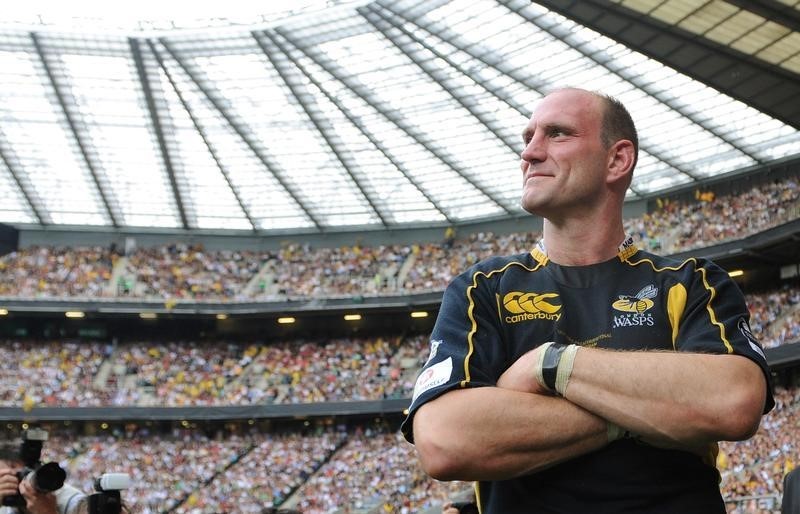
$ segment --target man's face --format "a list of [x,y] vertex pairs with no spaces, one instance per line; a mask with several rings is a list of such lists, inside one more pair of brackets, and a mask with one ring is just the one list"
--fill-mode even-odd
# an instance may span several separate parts
[[602,115],[604,106],[600,98],[585,91],[569,89],[555,92],[544,98],[536,109],[523,134],[525,147],[521,155],[521,169],[523,173],[523,191],[521,203],[525,210],[551,219],[577,212],[576,209],[589,209],[601,197],[605,182],[608,153],[601,140]]
[[0,498],[17,495],[19,491],[19,482],[15,473],[23,468],[22,463],[17,461],[2,459],[4,460],[0,460]]

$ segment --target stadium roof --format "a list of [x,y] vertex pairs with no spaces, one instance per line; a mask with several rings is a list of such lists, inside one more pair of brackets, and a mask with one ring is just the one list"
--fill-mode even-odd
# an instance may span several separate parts
[[399,0],[306,2],[275,2],[272,12],[201,19],[194,9],[168,20],[90,18],[61,20],[54,16],[5,16],[0,31],[0,221],[20,226],[79,226],[296,233],[456,224],[519,214],[521,130],[538,98],[555,88],[573,85],[604,91],[621,99],[629,107],[640,130],[641,154],[629,198],[646,198],[669,189],[800,154],[800,3],[795,1],[575,0]]

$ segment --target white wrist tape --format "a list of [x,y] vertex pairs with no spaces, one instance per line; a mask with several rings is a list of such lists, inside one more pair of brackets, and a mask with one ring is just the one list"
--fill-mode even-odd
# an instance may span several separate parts
[[567,387],[573,368],[576,355],[579,347],[577,345],[571,344],[565,348],[560,359],[557,370],[555,388],[559,395],[565,396]]

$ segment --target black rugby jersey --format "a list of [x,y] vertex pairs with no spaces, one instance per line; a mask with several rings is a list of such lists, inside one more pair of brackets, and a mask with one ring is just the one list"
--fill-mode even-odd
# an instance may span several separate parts
[[[770,385],[770,375],[763,352],[748,328],[749,313],[741,292],[725,271],[707,260],[691,259],[682,262],[644,252],[628,241],[613,260],[587,266],[563,266],[550,262],[541,249],[510,257],[495,257],[479,263],[454,279],[446,290],[431,338],[430,356],[417,380],[408,416],[401,427],[406,438],[413,443],[412,419],[419,406],[455,388],[493,386],[502,373],[522,355],[546,341],[620,350],[654,350],[743,355],[760,365]],[[598,450],[525,477],[505,481],[479,482],[477,490],[482,514],[583,513],[725,513],[714,460],[717,448],[711,448],[707,459],[688,452],[659,449],[633,439],[618,440]],[[775,405],[769,385],[764,413]]]

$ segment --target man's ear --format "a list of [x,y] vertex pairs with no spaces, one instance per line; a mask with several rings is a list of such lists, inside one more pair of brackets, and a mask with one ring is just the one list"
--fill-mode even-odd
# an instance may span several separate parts
[[633,143],[629,140],[622,139],[616,142],[610,147],[607,156],[607,183],[614,183],[624,179],[629,184],[631,176],[635,163],[635,151]]

